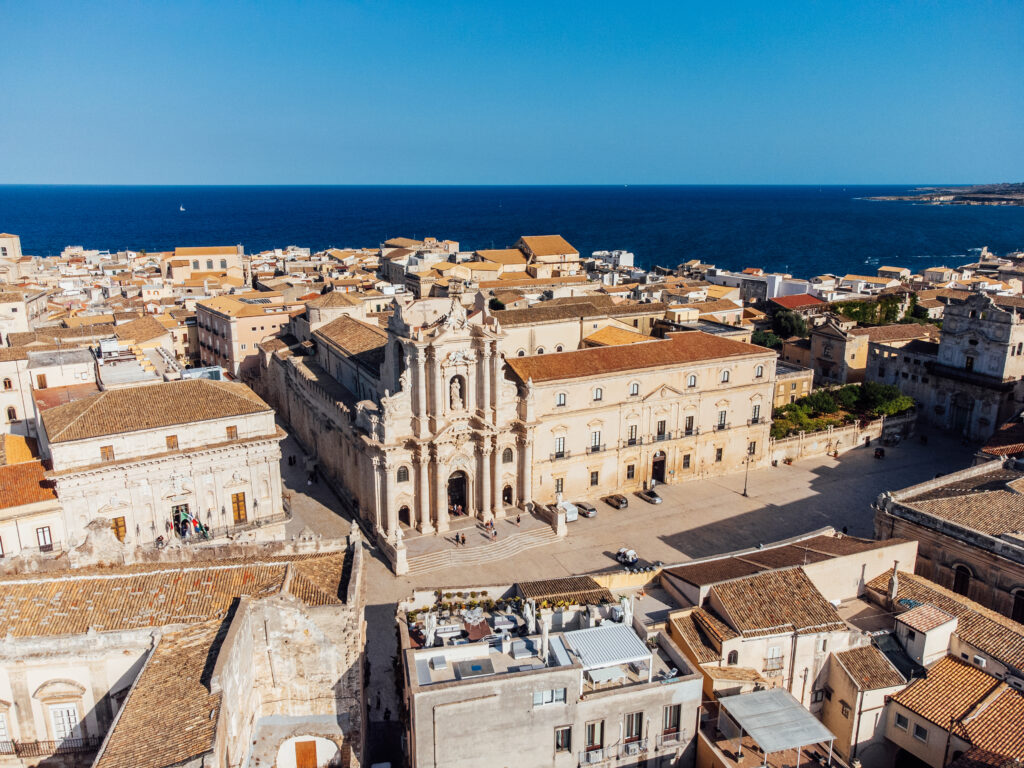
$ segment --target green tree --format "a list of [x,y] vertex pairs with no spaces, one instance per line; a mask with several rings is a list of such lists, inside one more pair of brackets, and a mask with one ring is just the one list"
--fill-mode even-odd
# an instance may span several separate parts
[[493,311],[498,311],[506,309],[506,305],[495,297],[493,297],[489,300],[488,305],[489,309]]
[[815,414],[831,414],[838,411],[839,407],[831,393],[827,390],[818,390],[813,392],[809,395],[801,399],[800,404]]
[[752,335],[752,343],[761,346],[776,350],[781,349],[784,340],[770,331],[766,331],[758,329]]
[[807,324],[803,317],[796,313],[788,310],[782,310],[774,314],[772,320],[772,329],[775,334],[783,339],[792,337],[793,336],[806,337],[808,334]]

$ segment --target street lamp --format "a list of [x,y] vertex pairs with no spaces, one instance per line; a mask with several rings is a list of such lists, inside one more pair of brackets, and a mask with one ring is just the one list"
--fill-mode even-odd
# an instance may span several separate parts
[[747,456],[745,458],[745,466],[744,485],[742,493],[742,497],[748,497],[748,488],[749,466],[753,458],[753,454],[748,450]]

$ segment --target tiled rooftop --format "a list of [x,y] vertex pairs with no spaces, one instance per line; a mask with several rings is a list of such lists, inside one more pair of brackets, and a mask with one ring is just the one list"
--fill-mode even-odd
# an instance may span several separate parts
[[741,357],[762,357],[773,352],[761,347],[700,332],[685,332],[671,335],[669,339],[634,345],[602,347],[563,353],[508,359],[507,364],[522,381],[542,382],[630,371]]
[[916,681],[893,697],[893,701],[943,729],[949,729],[952,720],[954,733],[977,747],[1015,758],[1024,758],[1024,695],[978,668],[947,656],[937,662],[929,669],[927,677]]
[[872,645],[868,645],[836,653],[835,658],[847,672],[860,690],[874,690],[905,685],[906,681],[903,676],[889,661],[879,649]]
[[[900,571],[898,575],[897,600],[909,608],[928,603],[958,618],[957,632],[961,639],[1002,662],[1024,672],[1024,626],[998,613],[915,574]],[[882,595],[886,595],[891,575],[891,570],[880,575],[867,584],[868,588]]]
[[49,442],[56,443],[210,420],[267,412],[271,409],[251,390],[242,384],[204,379],[192,379],[138,387],[110,390],[47,410],[42,417]]
[[258,596],[279,593],[284,583],[286,570],[291,564],[292,574],[289,592],[310,605],[338,604],[342,602],[338,595],[345,562],[344,552],[325,554],[268,558],[261,560],[223,560],[215,563],[153,564],[129,566],[115,569],[92,568],[51,576],[12,577],[0,582],[0,623],[5,632],[17,637],[82,634],[91,628],[100,631],[142,629],[171,624],[200,622],[223,617],[237,597],[243,595]]
[[898,615],[898,620],[915,631],[928,632],[955,619],[952,615],[932,605],[921,605]]
[[790,632],[807,633],[841,630],[847,626],[799,567],[765,572],[715,585],[711,594],[719,600],[726,614],[725,620],[745,638]]

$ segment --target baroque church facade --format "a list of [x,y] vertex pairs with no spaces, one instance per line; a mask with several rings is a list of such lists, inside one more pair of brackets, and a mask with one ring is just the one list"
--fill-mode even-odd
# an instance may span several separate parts
[[344,313],[307,331],[309,337],[263,344],[259,377],[252,383],[316,454],[317,462],[380,542],[396,544],[403,530],[439,534],[449,530],[452,514],[470,515],[485,521],[562,499],[582,499],[728,472],[766,461],[776,356],[771,350],[693,330],[629,345],[522,356],[505,348],[508,337],[498,316],[479,301],[470,311],[456,299],[433,298],[395,304],[386,329]]

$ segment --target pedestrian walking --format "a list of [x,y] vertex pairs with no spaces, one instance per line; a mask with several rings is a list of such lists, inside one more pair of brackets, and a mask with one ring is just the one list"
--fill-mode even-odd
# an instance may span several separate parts
[[520,527],[521,523],[521,514],[517,514],[515,523],[517,527]]

